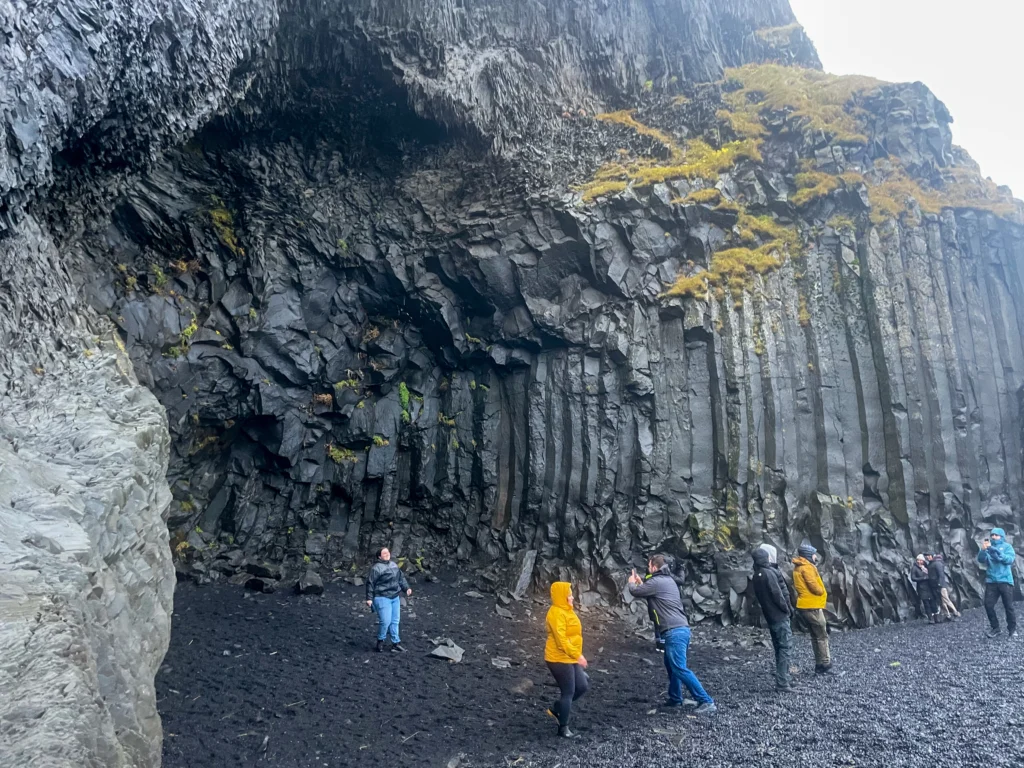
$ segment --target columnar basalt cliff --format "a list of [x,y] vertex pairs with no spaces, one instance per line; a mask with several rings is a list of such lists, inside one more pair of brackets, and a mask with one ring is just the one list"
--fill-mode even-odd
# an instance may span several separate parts
[[[384,542],[414,563],[450,559],[494,572],[536,557],[538,579],[570,571],[587,586],[584,602],[618,602],[627,569],[649,550],[671,551],[687,567],[694,618],[748,619],[748,547],[764,540],[791,550],[806,537],[821,550],[835,619],[853,627],[904,618],[913,610],[904,564],[917,550],[943,550],[962,598],[977,598],[976,539],[993,525],[1020,531],[1024,385],[1021,209],[951,143],[947,110],[925,87],[826,76],[785,1],[568,2],[309,2],[93,4],[79,1],[0,5],[0,100],[8,141],[0,145],[1,244],[0,462],[2,647],[19,644],[59,619],[82,650],[59,665],[42,645],[30,658],[73,680],[64,715],[35,719],[27,697],[0,704],[0,750],[25,764],[156,765],[160,744],[150,682],[166,645],[172,548],[180,575],[207,580],[346,568]],[[53,741],[65,721],[81,723],[82,739]]]

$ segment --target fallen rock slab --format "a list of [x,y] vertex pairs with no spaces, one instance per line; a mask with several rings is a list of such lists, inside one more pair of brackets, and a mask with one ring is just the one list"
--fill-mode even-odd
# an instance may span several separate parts
[[319,574],[311,570],[307,570],[304,575],[300,578],[296,585],[296,590],[299,594],[314,595],[322,595],[324,591],[324,586],[323,581]]
[[464,649],[457,645],[453,641],[449,641],[450,644],[441,645],[435,648],[430,654],[430,656],[447,660],[456,663],[460,663],[465,653]]

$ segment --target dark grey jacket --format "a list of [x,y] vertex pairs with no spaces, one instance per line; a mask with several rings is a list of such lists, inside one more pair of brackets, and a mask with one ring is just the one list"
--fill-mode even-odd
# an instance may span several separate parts
[[792,612],[786,581],[778,567],[770,564],[768,552],[762,549],[754,550],[753,556],[755,567],[753,579],[754,592],[763,614],[768,624],[775,625],[782,623],[788,620]]
[[379,559],[371,569],[366,582],[366,600],[371,600],[375,597],[394,598],[410,588],[404,575],[394,561],[384,561]]
[[932,588],[936,593],[949,586],[944,561],[940,555],[936,555],[928,565],[929,580],[932,584]]
[[680,627],[687,627],[688,623],[678,586],[668,566],[665,566],[640,585],[630,585],[629,590],[634,597],[647,599],[655,623],[661,633]]

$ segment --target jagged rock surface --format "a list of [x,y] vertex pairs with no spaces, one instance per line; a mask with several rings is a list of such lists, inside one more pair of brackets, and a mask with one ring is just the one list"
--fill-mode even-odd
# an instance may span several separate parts
[[[184,2],[0,2],[0,202],[0,690],[0,765],[81,768],[158,766],[161,753],[161,729],[155,701],[154,676],[168,646],[174,577],[165,516],[171,498],[166,481],[169,439],[163,407],[136,379],[121,339],[110,323],[82,303],[68,271],[68,236],[78,225],[71,212],[50,219],[28,209],[48,201],[52,180],[77,168],[91,181],[94,199],[116,195],[126,172],[204,122],[241,87],[231,74],[277,21],[272,5]],[[53,241],[54,228],[63,232],[60,246]]]
[[[273,50],[288,66],[258,80],[257,97],[128,188],[109,224],[82,240],[80,257],[93,305],[118,320],[140,371],[165,404],[176,440],[170,475],[178,503],[171,523],[188,546],[181,569],[205,581],[234,572],[217,550],[286,563],[296,577],[308,562],[339,569],[385,542],[404,555],[443,555],[478,563],[506,563],[517,552],[535,548],[542,579],[572,570],[607,600],[616,600],[626,571],[642,551],[666,549],[687,559],[696,616],[747,617],[748,546],[767,539],[791,550],[805,537],[821,548],[837,620],[859,626],[906,617],[914,603],[903,565],[914,551],[941,548],[952,563],[960,596],[973,600],[981,589],[972,541],[994,524],[1019,529],[1021,462],[1017,391],[1021,384],[1021,233],[1016,223],[966,208],[871,221],[866,190],[839,191],[799,210],[790,201],[799,159],[825,170],[863,169],[890,155],[920,178],[965,161],[951,143],[946,109],[922,86],[883,86],[864,99],[869,142],[845,147],[813,131],[781,131],[766,142],[764,163],[739,165],[719,179],[720,190],[798,226],[806,246],[803,260],[761,277],[735,302],[658,297],[687,263],[707,264],[737,220],[731,212],[678,202],[691,188],[677,181],[581,207],[565,186],[584,177],[608,148],[646,141],[627,131],[609,130],[587,117],[592,101],[543,119],[522,147],[508,140],[515,131],[452,103],[449,119],[423,102],[421,85],[402,67],[401,89],[368,77],[356,84],[326,76],[352,66],[304,43],[304,56],[288,57],[281,37]],[[667,112],[635,82],[633,96],[682,136],[708,134],[721,101],[717,87],[696,89],[684,109]],[[401,57],[391,39],[370,23],[369,41],[389,63]],[[510,83],[510,118],[534,113],[516,108],[527,73]],[[628,78],[603,94],[610,101],[627,98]],[[837,213],[857,221],[853,229],[828,225]],[[340,40],[350,33],[342,18],[329,27]],[[722,49],[707,67],[740,54]],[[544,91],[548,109],[567,95]]]
[[[950,144],[946,111],[922,86],[883,88],[864,107],[873,118],[869,144],[856,153],[814,135],[769,141],[763,164],[738,166],[718,181],[724,192],[796,222],[808,247],[800,278],[791,264],[758,280],[737,304],[658,297],[688,261],[705,265],[735,222],[733,214],[675,202],[687,184],[660,185],[585,206],[568,190],[616,148],[651,150],[650,141],[592,121],[595,110],[641,105],[657,114],[660,94],[686,91],[693,99],[671,127],[679,137],[711,133],[721,93],[689,85],[718,79],[724,67],[768,59],[817,66],[814,48],[798,30],[781,46],[756,31],[794,21],[785,0],[573,3],[345,2],[16,2],[0,0],[0,106],[8,141],[0,146],[0,219],[5,232],[0,408],[12,437],[0,444],[3,486],[19,495],[3,521],[17,541],[3,563],[22,564],[23,546],[43,565],[30,593],[41,597],[75,551],[79,575],[50,588],[77,618],[73,632],[94,650],[113,635],[126,652],[106,665],[83,653],[65,670],[96,703],[60,745],[45,737],[46,718],[0,732],[2,751],[52,762],[153,765],[160,743],[151,710],[151,673],[166,644],[167,550],[157,524],[165,505],[160,408],[140,390],[99,312],[119,327],[140,380],[166,407],[170,430],[171,525],[182,571],[202,579],[258,579],[262,590],[314,567],[343,567],[383,542],[413,560],[420,554],[505,566],[518,552],[535,551],[539,577],[574,574],[608,601],[618,598],[625,571],[642,550],[665,549],[687,558],[696,617],[747,615],[745,546],[766,538],[789,548],[806,536],[822,549],[838,619],[860,626],[908,614],[903,560],[917,548],[944,548],[964,597],[978,594],[972,539],[993,524],[1021,530],[1021,232],[1003,219],[965,209],[869,224],[864,193],[839,192],[797,212],[789,200],[797,160],[846,167],[893,155],[920,177],[963,160]],[[96,538],[39,539],[40,510]],[[53,500],[78,483],[101,500],[81,508]],[[858,218],[852,231],[827,226],[836,212]],[[77,415],[59,429],[42,429],[62,413]],[[132,443],[99,464],[97,451]],[[117,594],[130,606],[113,619]]]

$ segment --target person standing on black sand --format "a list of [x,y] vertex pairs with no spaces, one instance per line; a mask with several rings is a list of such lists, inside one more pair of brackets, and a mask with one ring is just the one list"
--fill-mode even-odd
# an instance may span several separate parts
[[949,578],[946,570],[942,553],[934,553],[926,556],[928,563],[929,580],[931,584],[933,592],[939,602],[939,616],[944,612],[947,621],[960,618],[960,614],[949,595]]
[[[661,637],[659,627],[655,619],[654,609],[648,601],[648,616],[654,626],[655,642],[655,650],[660,653],[664,653],[665,643],[664,639]],[[672,569],[672,563],[667,562],[666,565],[671,575],[677,586],[681,588],[684,582],[683,577],[676,574]],[[648,570],[644,577],[644,581],[650,579],[653,574]]]
[[911,580],[914,584],[921,603],[922,611],[926,614],[929,623],[936,623],[938,608],[936,597],[930,580],[930,576],[925,556],[919,553],[911,567],[910,574]]
[[396,563],[391,560],[391,552],[385,547],[379,551],[377,562],[371,568],[366,581],[366,602],[378,616],[379,623],[376,647],[377,652],[383,651],[385,638],[390,634],[393,652],[406,652],[400,643],[399,628],[401,601],[400,596],[403,591],[407,596],[411,596],[412,591],[404,575]]
[[573,608],[574,602],[570,582],[554,582],[550,589],[551,604],[546,617],[547,640],[545,646],[544,659],[560,690],[560,699],[546,711],[558,721],[558,737],[573,738],[577,735],[568,728],[572,703],[584,695],[589,687],[589,680],[585,672],[587,661],[582,652],[583,646],[581,623]]
[[1005,531],[1001,528],[992,528],[990,538],[983,541],[977,559],[978,564],[987,569],[984,604],[991,628],[987,634],[990,638],[1000,635],[999,621],[995,608],[998,601],[1002,600],[1005,613],[1008,637],[1014,638],[1016,629],[1016,621],[1013,603],[1013,581],[1012,565],[1015,559],[1014,549],[1005,539]]
[[763,545],[753,551],[754,569],[753,584],[755,595],[769,629],[776,660],[775,682],[778,692],[794,692],[790,671],[790,658],[792,638],[791,618],[792,610],[788,589],[783,575],[777,565],[775,548],[768,545]]
[[685,685],[697,706],[695,713],[711,715],[717,711],[714,701],[707,693],[696,676],[687,666],[687,654],[691,633],[679,590],[663,555],[658,554],[651,557],[648,563],[648,570],[653,574],[646,582],[633,570],[629,579],[629,590],[633,596],[647,599],[665,646],[664,657],[669,679],[668,698],[664,706],[671,709],[683,706],[682,690]]
[[807,542],[798,547],[798,557],[792,560],[794,565],[793,582],[797,595],[797,610],[810,629],[815,660],[815,674],[830,674],[832,666],[829,643],[827,623],[824,613],[824,609],[827,603],[827,592],[815,563],[817,559],[817,550]]

